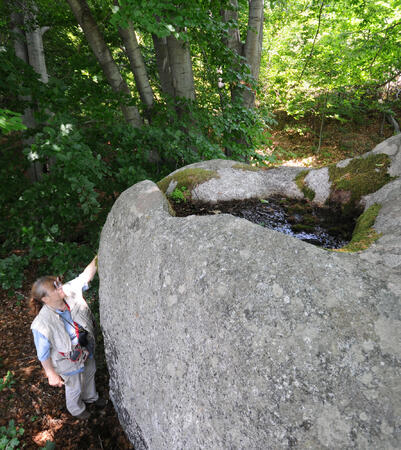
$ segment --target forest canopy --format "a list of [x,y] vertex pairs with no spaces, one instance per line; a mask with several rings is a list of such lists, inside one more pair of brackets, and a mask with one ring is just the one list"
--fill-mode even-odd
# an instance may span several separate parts
[[269,150],[270,134],[279,112],[296,119],[315,116],[322,130],[325,120],[344,122],[356,120],[368,111],[378,111],[396,127],[401,75],[401,0],[250,0],[198,1],[68,0],[64,2],[45,0],[7,0],[0,5],[0,129],[1,133],[0,176],[2,180],[0,231],[0,284],[5,290],[21,286],[24,269],[32,262],[40,262],[41,271],[64,273],[76,270],[96,252],[100,231],[110,207],[121,192],[136,182],[146,179],[157,181],[178,167],[204,159],[228,158],[259,165],[275,163],[274,151]]

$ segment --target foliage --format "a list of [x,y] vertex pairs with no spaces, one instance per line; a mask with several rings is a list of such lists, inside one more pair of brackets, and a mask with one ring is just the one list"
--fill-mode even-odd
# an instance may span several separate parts
[[25,130],[26,126],[22,122],[22,117],[20,113],[16,113],[5,109],[0,109],[0,128],[3,133],[7,134],[14,131],[18,131]]
[[7,427],[2,425],[0,428],[0,450],[7,450],[15,448],[19,446],[20,442],[19,438],[24,434],[24,429],[20,427],[16,427],[14,420],[10,420]]
[[169,197],[174,201],[177,203],[184,202],[186,202],[187,199],[186,194],[187,188],[184,186],[180,187],[182,188],[175,188]]
[[0,380],[0,392],[4,389],[8,387],[11,387],[14,383],[15,385],[15,381],[13,373],[11,371],[7,371],[7,374],[1,379]]
[[13,289],[21,288],[24,277],[24,270],[27,266],[29,261],[25,256],[19,256],[15,254],[12,254],[6,258],[0,259],[0,284],[1,288],[6,290]]
[[390,0],[379,2],[374,0],[332,1],[287,0],[266,8],[267,17],[264,40],[264,51],[261,77],[266,88],[266,100],[277,108],[283,109],[296,117],[301,117],[308,113],[319,115],[323,113],[327,117],[339,120],[348,120],[359,117],[360,111],[378,107],[378,101],[381,97],[378,88],[394,77],[399,71],[401,59],[400,33],[401,3],[397,0]]
[[[96,247],[90,248],[96,241],[99,234],[99,219],[103,218],[96,187],[107,173],[107,169],[104,165],[99,154],[92,152],[73,123],[65,122],[56,117],[35,137],[35,142],[25,152],[28,159],[38,161],[45,170],[40,181],[25,186],[22,192],[17,191],[13,201],[2,201],[5,206],[4,219],[0,224],[0,236],[3,242],[3,258],[0,262],[2,277],[2,286],[7,289],[20,287],[23,276],[23,269],[31,259],[44,259],[51,260],[51,266],[56,272],[65,273],[69,266],[73,266],[94,253]],[[7,256],[8,251],[17,245],[26,252],[22,257],[14,254]]]

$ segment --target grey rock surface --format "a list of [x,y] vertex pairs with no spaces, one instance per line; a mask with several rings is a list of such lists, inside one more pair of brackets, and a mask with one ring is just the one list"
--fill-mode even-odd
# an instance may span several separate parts
[[214,203],[221,201],[246,199],[260,197],[268,197],[272,195],[286,195],[293,198],[303,198],[303,194],[296,185],[295,180],[296,175],[302,170],[301,168],[287,167],[276,169],[253,171],[234,168],[238,163],[234,161],[218,160],[213,160],[189,165],[184,168],[202,168],[210,170],[214,170],[218,172],[219,178],[213,178],[195,187],[192,191],[193,198],[199,201]]
[[331,183],[329,179],[329,171],[327,167],[315,170],[311,170],[307,175],[304,180],[307,186],[315,192],[315,196],[313,202],[319,205],[323,205],[330,196],[330,191]]
[[[201,449],[340,448],[374,448],[397,449],[401,441],[401,356],[400,271],[383,263],[382,259],[373,260],[355,255],[333,253],[229,215],[174,217],[169,214],[167,200],[154,183],[145,180],[125,191],[115,203],[103,229],[99,248],[100,310],[107,360],[111,376],[110,394],[124,428],[137,449]],[[384,202],[389,201],[388,211],[377,219],[387,239],[394,233],[393,222],[400,213],[389,207],[401,186],[390,183],[375,194]],[[373,197],[366,200],[368,204],[378,199]]]
[[375,222],[374,227],[381,236],[369,249],[359,254],[360,258],[364,259],[373,263],[380,264],[397,269],[401,269],[401,179],[398,178],[384,186],[377,192],[364,197],[365,209],[376,203],[380,204],[381,208]]
[[346,159],[341,161],[336,164],[336,166],[340,168],[344,168],[348,166],[348,165],[352,160],[352,158],[348,158]]
[[401,133],[386,140],[379,144],[370,152],[365,155],[368,155],[372,153],[376,154],[381,153],[387,154],[391,159],[392,163],[388,173],[392,176],[401,176]]

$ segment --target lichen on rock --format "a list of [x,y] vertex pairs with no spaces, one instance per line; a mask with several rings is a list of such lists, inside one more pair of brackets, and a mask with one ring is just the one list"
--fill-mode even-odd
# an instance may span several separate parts
[[250,171],[254,171],[256,172],[260,170],[266,170],[266,168],[259,167],[255,166],[250,165],[252,164],[241,163],[237,163],[232,166],[233,169],[245,170]]

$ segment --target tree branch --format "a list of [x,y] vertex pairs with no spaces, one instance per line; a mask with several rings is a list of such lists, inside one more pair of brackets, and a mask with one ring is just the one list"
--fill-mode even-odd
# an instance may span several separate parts
[[401,70],[399,71],[384,82],[380,84],[376,85],[376,88],[379,88],[384,86],[388,83],[392,81],[400,75],[401,75]]
[[311,50],[309,55],[305,63],[304,67],[298,80],[299,81],[301,80],[304,73],[308,65],[313,53],[317,37],[320,30],[321,22],[321,18],[325,0],[322,0],[320,7],[318,19],[318,24],[314,38]]
[[[369,70],[369,72],[372,67],[378,56],[383,48],[386,41],[386,33],[385,35],[383,38],[382,44],[380,46],[370,64],[368,70]],[[398,22],[388,27],[381,32],[383,32],[385,33],[390,30],[401,24],[401,22]]]

